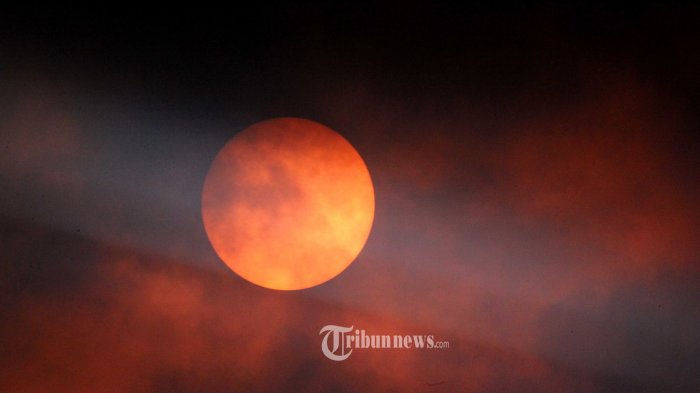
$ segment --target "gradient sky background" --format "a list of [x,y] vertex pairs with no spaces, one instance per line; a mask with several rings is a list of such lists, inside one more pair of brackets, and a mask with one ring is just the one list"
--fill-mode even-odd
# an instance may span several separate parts
[[[426,391],[445,392],[684,392],[700,390],[700,214],[699,201],[700,7],[646,3],[626,7],[565,5],[476,6],[463,9],[400,3],[379,7],[301,5],[206,11],[105,9],[88,17],[70,11],[2,12],[0,32],[0,392]],[[347,138],[365,159],[375,185],[376,217],[368,242],[357,260],[341,275],[319,287],[293,292],[270,291],[244,281],[219,261],[206,238],[200,214],[201,189],[211,160],[228,139],[254,122],[281,116],[303,117],[325,124]],[[359,327],[376,334],[433,334],[452,348],[438,351],[356,350],[346,362],[332,362],[321,355],[319,329],[328,324]]]

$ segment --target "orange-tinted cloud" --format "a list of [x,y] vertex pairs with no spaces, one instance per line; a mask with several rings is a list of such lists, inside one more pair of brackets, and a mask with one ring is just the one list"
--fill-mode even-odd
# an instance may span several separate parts
[[[693,187],[684,185],[674,153],[684,119],[654,91],[623,77],[618,83],[596,83],[577,100],[553,105],[552,111],[526,115],[509,112],[484,131],[478,116],[459,103],[442,111],[414,112],[374,97],[352,97],[352,103],[328,100],[329,124],[348,137],[366,159],[376,185],[377,215],[373,232],[360,258],[337,279],[307,292],[279,294],[252,287],[231,273],[216,274],[161,257],[172,249],[207,246],[205,236],[171,236],[172,228],[159,219],[184,213],[190,233],[199,234],[199,194],[202,179],[181,169],[211,160],[206,154],[176,159],[183,167],[163,165],[196,196],[181,210],[162,210],[142,221],[172,195],[159,191],[171,184],[150,161],[135,164],[124,145],[107,151],[113,157],[94,161],[118,169],[98,172],[116,185],[138,185],[117,194],[96,184],[82,201],[106,207],[81,216],[104,230],[107,244],[135,238],[152,245],[153,255],[111,248],[50,232],[37,235],[16,222],[3,229],[3,256],[12,262],[2,267],[3,307],[3,329],[2,390],[58,391],[157,391],[282,390],[292,385],[304,390],[426,390],[426,382],[446,381],[430,390],[511,391],[594,391],[621,385],[645,387],[650,375],[661,391],[667,386],[694,386],[692,368],[657,367],[648,359],[692,360],[699,341],[694,317],[698,214]],[[352,324],[379,332],[435,331],[454,343],[449,352],[434,353],[364,351],[353,355],[347,363],[331,363],[320,354],[318,330],[327,323]],[[71,161],[84,148],[79,138],[68,138],[55,150],[30,138],[46,155],[27,150],[43,171],[51,162]],[[80,216],[85,204],[62,203],[48,211]],[[71,191],[70,183],[52,182],[55,196]],[[206,252],[190,263],[204,266],[214,258]],[[58,156],[46,163],[35,158]],[[32,124],[24,118],[16,124]]]
[[[33,293],[20,292],[12,295],[16,302],[3,308],[4,317],[12,317],[13,324],[4,326],[2,337],[5,342],[0,387],[4,391],[222,391],[237,390],[280,391],[291,385],[301,389],[352,391],[424,391],[429,383],[444,381],[435,391],[511,389],[518,386],[539,391],[569,391],[586,387],[589,383],[569,371],[559,370],[546,360],[530,354],[476,343],[460,335],[429,330],[429,326],[315,299],[303,293],[270,291],[247,284],[231,285],[235,278],[230,272],[223,275],[200,271],[188,266],[137,255],[126,251],[99,247],[79,263],[81,274],[69,288],[49,288]],[[321,354],[318,332],[321,327],[330,323],[353,325],[375,334],[447,334],[442,338],[451,340],[450,350],[421,351],[356,349],[351,358],[341,363],[332,362]],[[37,257],[38,271],[12,272],[4,278],[40,282],[39,277],[52,268]],[[63,247],[73,247],[78,251],[93,248],[81,240],[61,235]],[[33,234],[22,231],[15,235],[41,241],[50,234],[40,231]],[[59,259],[58,264],[65,269],[72,261]]]

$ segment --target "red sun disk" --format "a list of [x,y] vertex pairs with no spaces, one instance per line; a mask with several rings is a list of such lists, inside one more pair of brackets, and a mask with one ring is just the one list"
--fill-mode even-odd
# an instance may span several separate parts
[[295,118],[278,118],[254,124],[232,138],[217,154],[207,174],[202,194],[202,215],[208,237],[216,253],[233,271],[250,282],[272,289],[291,290],[307,288],[326,282],[340,273],[356,258],[368,238],[374,217],[374,192],[369,172],[363,160],[351,144],[336,132],[316,122]]

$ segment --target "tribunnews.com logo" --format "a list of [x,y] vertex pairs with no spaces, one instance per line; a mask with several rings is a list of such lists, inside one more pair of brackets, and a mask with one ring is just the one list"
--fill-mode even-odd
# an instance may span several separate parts
[[433,335],[369,335],[363,330],[358,329],[353,332],[354,326],[346,327],[334,325],[327,325],[322,328],[318,335],[326,334],[322,338],[321,348],[324,355],[328,358],[335,361],[342,361],[348,358],[354,349],[419,349],[445,349],[449,348],[449,341],[436,341]]

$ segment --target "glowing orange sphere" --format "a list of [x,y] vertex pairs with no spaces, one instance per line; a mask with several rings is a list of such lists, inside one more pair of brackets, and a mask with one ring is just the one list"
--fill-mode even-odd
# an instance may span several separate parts
[[369,235],[374,216],[374,190],[366,164],[351,144],[336,132],[316,122],[295,118],[277,118],[255,124],[236,135],[218,152],[207,174],[202,194],[202,212],[205,229],[214,250],[231,269],[246,280],[264,287],[283,290],[303,289],[321,284],[338,275],[358,256]]

